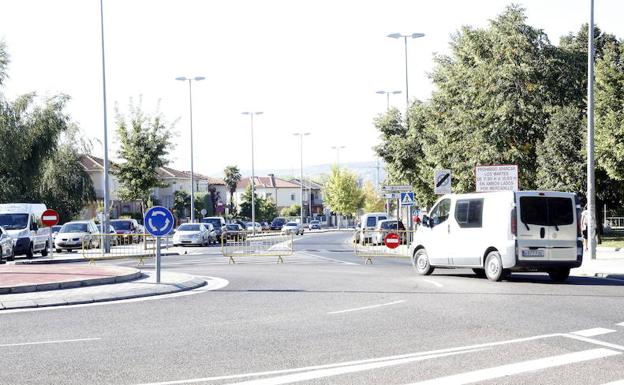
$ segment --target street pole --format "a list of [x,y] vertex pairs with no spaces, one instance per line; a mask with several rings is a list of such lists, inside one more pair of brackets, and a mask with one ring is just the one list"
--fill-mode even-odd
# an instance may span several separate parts
[[339,161],[339,157],[340,149],[344,149],[346,147],[344,146],[332,146],[331,148],[335,150],[336,150],[336,166],[338,167],[340,166]]
[[[104,192],[103,196],[104,204],[104,210],[102,218],[102,234],[108,234],[109,222],[109,172],[108,149],[107,120],[106,78],[105,63],[105,53],[103,15],[103,0],[100,0],[100,12],[101,34],[101,46],[103,93],[103,121],[104,125],[103,146],[104,155],[103,158],[103,176]],[[110,247],[109,236],[104,236],[104,245],[101,249],[103,254],[110,252]]]
[[205,77],[197,76],[193,78],[181,77],[176,78],[176,80],[181,81],[188,81],[189,89],[189,101],[190,123],[190,155],[191,159],[190,164],[191,169],[190,173],[191,173],[190,179],[191,185],[191,199],[190,207],[191,211],[190,216],[190,222],[193,223],[195,219],[194,206],[194,191],[195,187],[194,176],[194,170],[193,147],[193,123],[192,100],[192,81],[200,81],[205,79]]
[[405,35],[398,33],[394,33],[386,36],[392,38],[397,39],[402,37],[404,40],[405,69],[405,80],[406,102],[406,113],[405,118],[406,126],[408,126],[409,106],[409,94],[408,71],[408,62],[407,39],[408,37],[414,39],[419,38],[425,36],[424,33],[414,33]]
[[387,112],[390,108],[390,94],[392,94],[394,95],[402,93],[403,92],[399,90],[391,91],[380,90],[375,92],[378,94],[384,94],[386,95],[387,103]]
[[300,223],[303,227],[304,221],[304,215],[303,196],[304,192],[303,171],[303,137],[311,134],[308,132],[305,133],[294,133],[293,135],[301,137],[300,138],[300,194]]
[[254,129],[253,131],[254,125],[254,118],[253,120],[254,115],[260,115],[264,112],[256,112],[246,111],[241,113],[244,115],[250,115],[251,144],[251,158],[252,163],[251,168],[252,168],[251,185],[252,187],[251,192],[252,214],[252,235],[255,235],[255,177],[254,154]]
[[594,236],[595,228],[595,177],[594,170],[595,166],[594,161],[594,95],[593,91],[594,73],[594,0],[590,0],[590,20],[588,28],[588,67],[587,98],[588,102],[587,113],[587,186],[588,216],[587,235],[589,252],[592,260],[596,258],[596,240]]
[[156,262],[155,266],[156,272],[156,283],[160,283],[161,279],[161,237],[157,235],[156,240]]
[[[310,177],[309,179],[309,215],[311,219],[312,217],[312,181]],[[606,216],[605,217],[606,219]]]

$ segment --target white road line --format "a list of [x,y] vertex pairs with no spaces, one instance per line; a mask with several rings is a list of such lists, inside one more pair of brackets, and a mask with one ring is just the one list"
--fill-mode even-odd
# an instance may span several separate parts
[[393,305],[405,302],[405,300],[397,300],[399,301],[395,301],[387,303],[381,304],[373,305],[362,307],[343,310],[330,312],[326,313],[328,314],[338,314],[357,311],[370,309]]
[[359,265],[359,264],[340,260],[328,257],[321,256],[307,252],[298,252],[298,254],[301,254],[306,255],[312,257],[321,259],[338,263],[348,265]]
[[615,330],[603,328],[591,328],[593,329],[589,329],[572,332],[569,334],[572,334],[584,337],[591,337],[610,333],[615,332]]
[[624,352],[624,346],[610,343],[594,339],[587,337],[580,336],[573,334],[562,334],[563,337],[571,338],[577,340],[589,343],[614,349]]
[[327,369],[323,369],[311,371],[270,378],[246,381],[233,384],[234,385],[274,385],[287,384],[304,381],[358,372],[405,364],[408,363],[433,359],[455,355],[480,351],[484,349],[472,349],[463,351],[429,355],[386,361],[356,365]]
[[45,341],[31,342],[22,343],[0,344],[0,348],[5,347],[28,346],[33,345],[56,344],[62,343],[83,342],[101,340],[101,338],[83,338],[81,339],[56,340]]
[[624,322],[622,322],[620,323],[615,324],[618,326],[624,326]]
[[624,385],[624,380],[620,380],[612,382],[610,382],[602,385]]
[[622,354],[613,350],[601,348],[594,349],[531,360],[463,373],[410,384],[413,385],[457,385],[475,383],[515,375],[527,372],[539,370],[602,358]]
[[443,285],[439,283],[432,280],[426,279],[422,279],[422,281],[426,282],[440,288],[444,286]]

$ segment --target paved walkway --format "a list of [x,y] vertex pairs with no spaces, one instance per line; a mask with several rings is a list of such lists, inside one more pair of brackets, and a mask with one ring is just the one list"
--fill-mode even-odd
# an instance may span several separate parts
[[576,269],[572,269],[571,275],[582,276],[605,277],[624,279],[624,252],[616,251],[612,249],[598,247],[595,260],[591,260],[587,252],[584,256],[582,266]]

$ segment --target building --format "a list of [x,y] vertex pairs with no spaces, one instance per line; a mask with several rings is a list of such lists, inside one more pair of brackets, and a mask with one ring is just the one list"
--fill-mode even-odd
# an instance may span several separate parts
[[[274,176],[272,173],[265,177],[254,177],[255,191],[257,196],[272,200],[276,204],[278,212],[283,208],[288,207],[294,204],[300,204],[301,191],[300,190],[300,185],[291,182]],[[244,177],[237,184],[237,188],[234,194],[234,202],[238,207],[242,201],[242,196],[251,184],[251,177]]]
[[[324,209],[322,193],[323,186],[313,181],[304,179],[303,182],[304,195],[303,199],[304,211],[304,215],[307,216],[317,216],[324,215]],[[296,178],[290,180],[291,183],[296,184],[300,188],[301,184],[300,179]]]

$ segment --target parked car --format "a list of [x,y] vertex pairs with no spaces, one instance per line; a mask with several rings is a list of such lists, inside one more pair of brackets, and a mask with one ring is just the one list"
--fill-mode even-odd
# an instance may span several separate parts
[[247,224],[248,222],[243,221],[239,219],[237,219],[232,222],[240,225],[243,230],[247,230]]
[[235,223],[225,225],[224,236],[224,243],[226,239],[227,240],[240,241],[245,241],[247,236],[246,232],[239,224]]
[[72,221],[64,224],[57,235],[55,241],[55,247],[57,254],[64,250],[70,251],[74,249],[90,249],[94,247],[99,247],[100,243],[100,237],[96,235],[100,232],[93,221]]
[[270,224],[268,222],[264,221],[262,222],[261,223],[262,229],[263,231],[267,231],[270,230]]
[[277,217],[273,219],[270,226],[270,230],[281,230],[283,225],[287,222],[285,218],[281,217]]
[[304,231],[303,227],[298,223],[296,222],[287,222],[282,226],[281,230],[282,234],[290,234],[303,235]]
[[372,241],[371,241],[373,245],[380,245],[384,244],[386,236],[390,233],[397,233],[400,237],[401,244],[407,244],[407,235],[405,231],[405,227],[402,221],[394,219],[387,219],[378,221],[372,235]]
[[353,237],[353,242],[358,243],[368,243],[372,242],[372,235],[376,225],[378,221],[388,219],[388,214],[381,212],[376,213],[367,213],[361,216],[359,224],[356,228]]
[[321,224],[319,220],[311,220],[308,227],[310,229],[308,230],[319,229],[320,231],[321,227]]
[[14,253],[13,244],[12,238],[8,234],[1,226],[0,229],[0,263],[4,263],[8,260],[13,260],[15,255]]
[[116,219],[110,221],[110,225],[112,225],[118,235],[123,235],[118,238],[119,243],[132,243],[139,242],[140,238],[139,234],[141,234],[139,225],[137,221],[133,219]]
[[426,275],[431,274],[435,267],[469,267],[479,276],[485,276],[495,282],[514,271],[545,271],[555,281],[567,280],[571,268],[579,267],[582,263],[583,245],[579,226],[580,208],[576,194],[563,192],[529,191],[505,191],[499,192],[443,195],[430,210],[430,216],[424,216],[421,228],[416,232],[410,250],[414,267],[419,274]]
[[203,223],[208,223],[212,225],[218,242],[222,242],[222,234],[226,223],[224,218],[216,216],[217,217],[205,217],[201,219],[202,224]]
[[246,225],[246,230],[249,232],[251,232],[255,230],[255,232],[260,232],[262,231],[262,227],[260,223],[256,222],[255,223],[255,224],[251,222],[247,222]]
[[190,245],[205,246],[216,243],[216,238],[211,224],[197,223],[186,223],[179,226],[176,230],[173,236],[173,246],[183,246]]
[[53,225],[55,226],[51,226],[50,231],[51,231],[51,235],[54,242],[56,236],[62,227],[62,225]]

